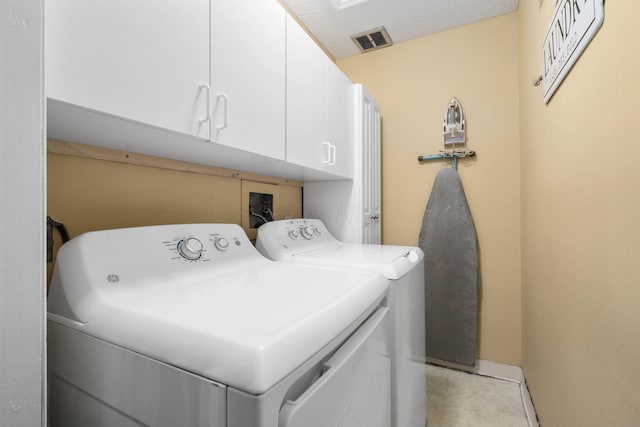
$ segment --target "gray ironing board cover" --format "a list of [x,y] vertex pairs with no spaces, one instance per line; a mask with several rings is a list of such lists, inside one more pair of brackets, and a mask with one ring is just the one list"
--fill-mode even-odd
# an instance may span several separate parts
[[425,252],[425,269],[426,353],[428,357],[469,366],[475,365],[477,350],[478,316],[478,253],[477,238],[472,218],[459,175],[453,168],[442,169],[437,175],[424,215],[419,240],[419,247]]

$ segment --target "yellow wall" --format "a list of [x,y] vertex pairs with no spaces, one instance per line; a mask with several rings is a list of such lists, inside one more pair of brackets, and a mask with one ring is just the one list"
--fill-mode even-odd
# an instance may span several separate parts
[[[231,223],[242,225],[247,209],[243,209],[243,199],[248,196],[249,191],[262,191],[266,189],[274,192],[274,214],[277,220],[285,216],[302,217],[302,192],[300,186],[266,184],[246,180],[175,170],[49,153],[47,157],[47,214],[65,223],[72,238],[86,231],[135,226],[183,223]],[[54,233],[56,253],[60,243],[59,235]],[[49,265],[49,278],[54,263]],[[246,229],[249,234],[256,231]]]
[[388,48],[338,61],[340,68],[354,81],[363,83],[381,105],[383,121],[382,148],[383,206],[383,242],[389,244],[414,245],[418,243],[418,236],[424,211],[436,173],[449,163],[440,161],[418,164],[417,155],[436,154],[443,147],[442,118],[451,96],[457,97],[463,106],[467,120],[467,147],[477,151],[477,158],[460,161],[458,167],[477,230],[480,251],[481,281],[479,358],[516,365],[521,364],[521,294],[519,193],[520,189],[519,160],[517,15],[515,13],[394,45]]
[[640,425],[640,276],[637,268],[640,256],[640,168],[638,164],[636,127],[640,110],[640,46],[637,28],[640,15],[640,2],[628,0],[605,2],[605,23],[549,103],[544,106],[540,88],[533,87],[531,81],[541,72],[541,45],[555,7],[554,0],[520,1],[519,11],[522,181],[523,339],[523,367],[541,423],[544,427],[589,426],[623,427]]

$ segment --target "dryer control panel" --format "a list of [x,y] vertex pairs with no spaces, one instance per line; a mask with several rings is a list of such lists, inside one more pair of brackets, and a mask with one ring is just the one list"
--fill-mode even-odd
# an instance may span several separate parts
[[200,235],[190,233],[183,236],[179,236],[162,242],[169,250],[174,260],[198,261],[210,261],[211,257],[222,256],[221,253],[235,253],[243,251],[243,245],[252,247],[251,243],[240,237],[238,235],[221,233],[207,233]]
[[[85,323],[97,311],[104,302],[126,297],[131,298],[161,286],[173,286],[177,283],[218,275],[241,262],[254,263],[268,263],[269,261],[257,252],[240,226],[233,224],[178,224],[158,226],[137,227],[89,232],[81,235],[65,243],[59,251],[48,298],[48,311]],[[73,306],[73,314],[68,308]]]

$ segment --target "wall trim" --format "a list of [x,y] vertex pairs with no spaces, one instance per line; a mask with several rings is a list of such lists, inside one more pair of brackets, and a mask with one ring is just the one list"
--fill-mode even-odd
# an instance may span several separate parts
[[519,383],[524,382],[524,377],[522,369],[517,366],[510,365],[479,359],[476,364],[474,372],[480,375],[487,376],[508,381]]
[[47,146],[48,153],[100,160],[150,167],[217,176],[280,185],[287,185],[299,187],[303,187],[303,182],[295,180],[258,174],[230,169],[205,165],[147,155],[72,142],[53,139],[49,139]]
[[46,350],[46,259],[46,170],[43,36],[43,0],[23,0],[19,1],[0,1],[0,57],[3,63],[0,68],[0,167],[2,174],[0,189],[2,196],[0,234],[7,243],[0,248],[0,369],[0,425],[4,427],[46,426],[47,401]]
[[517,366],[499,363],[486,360],[478,359],[473,367],[427,357],[427,363],[428,363],[479,375],[517,383],[520,389],[520,393],[524,411],[529,425],[529,427],[539,427],[537,416],[526,382],[523,370]]

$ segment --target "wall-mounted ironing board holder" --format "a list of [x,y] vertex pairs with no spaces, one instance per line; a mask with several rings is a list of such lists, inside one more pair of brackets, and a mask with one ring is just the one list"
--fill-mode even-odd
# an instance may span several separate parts
[[452,150],[441,150],[439,154],[418,156],[418,161],[422,162],[423,161],[435,160],[444,159],[451,159],[451,165],[452,169],[457,170],[457,162],[458,158],[471,157],[475,156],[475,151],[470,150],[466,149],[456,149]]

